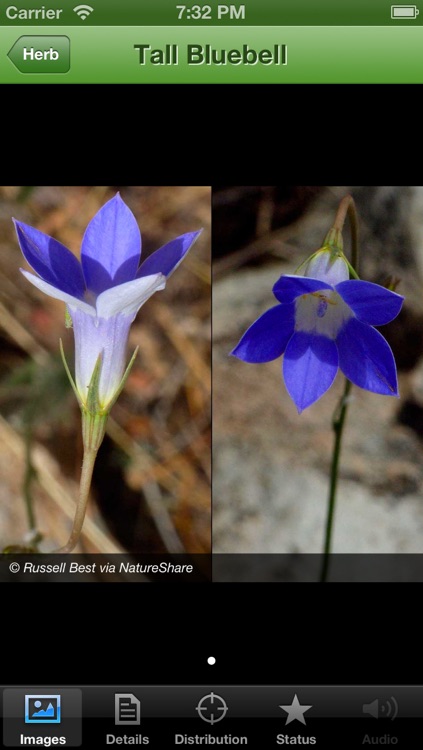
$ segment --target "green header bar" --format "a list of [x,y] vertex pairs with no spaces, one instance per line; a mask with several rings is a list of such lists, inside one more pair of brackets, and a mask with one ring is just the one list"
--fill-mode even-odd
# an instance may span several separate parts
[[0,28],[0,81],[6,83],[321,83],[423,83],[423,32],[420,28],[360,27],[252,27],[208,29],[185,27],[113,27],[69,28],[64,35],[63,27]]
[[55,25],[82,27],[87,26],[171,26],[199,25],[206,28],[212,26],[248,26],[265,25],[298,26],[410,26],[423,25],[423,12],[419,13],[419,4],[392,3],[388,0],[232,0],[136,0],[89,0],[85,4],[75,0],[41,0],[13,0],[9,2],[0,0],[0,26]]

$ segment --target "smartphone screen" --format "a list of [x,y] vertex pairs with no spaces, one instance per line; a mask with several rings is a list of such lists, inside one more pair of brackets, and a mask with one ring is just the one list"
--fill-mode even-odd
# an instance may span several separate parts
[[[288,1],[182,3],[146,0],[31,3],[0,1],[0,79],[3,142],[0,196],[0,575],[6,631],[3,650],[2,721],[4,746],[214,745],[356,747],[375,744],[414,747],[422,719],[421,678],[416,669],[419,587],[421,583],[421,207],[418,104],[422,77],[421,16],[418,5]],[[26,635],[9,623],[32,622]]]

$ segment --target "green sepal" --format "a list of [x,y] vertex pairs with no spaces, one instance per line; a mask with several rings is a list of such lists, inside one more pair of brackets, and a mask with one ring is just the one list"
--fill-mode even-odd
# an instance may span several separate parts
[[81,405],[82,419],[82,430],[84,449],[97,452],[104,438],[109,409],[101,409],[99,399],[99,383],[101,374],[102,360],[102,353],[100,353],[97,359],[89,384],[86,404]]
[[107,406],[108,412],[114,404],[121,393],[124,387],[129,375],[135,360],[138,353],[139,347],[137,346],[129,362],[125,371],[118,387],[112,399]]
[[360,278],[355,270],[348,260],[346,260],[349,271],[351,276],[355,279],[360,280]]
[[332,227],[327,234],[324,240],[323,245],[324,246],[328,245],[332,248],[336,248],[338,250],[342,253],[343,249],[343,240],[342,233],[338,228]]
[[65,370],[76,397],[81,408],[83,406],[81,398],[71,374],[65,357],[62,340],[60,338],[60,349],[61,355]]
[[73,324],[71,315],[70,315],[68,307],[66,305],[65,310],[65,327],[68,328],[73,328]]
[[86,449],[97,451],[101,444],[105,434],[107,420],[110,411],[123,389],[133,365],[138,352],[138,346],[135,350],[129,362],[118,387],[113,396],[106,406],[102,407],[99,398],[99,384],[101,375],[102,361],[102,354],[100,353],[98,357],[89,383],[86,403],[83,402],[71,374],[65,358],[62,341],[60,339],[60,349],[63,362],[65,369],[81,409],[82,415],[82,422],[83,442]]
[[85,450],[97,452],[103,440],[105,434],[107,421],[110,412],[91,413],[84,408],[82,408],[82,430],[83,442]]
[[99,397],[99,385],[101,373],[102,361],[102,353],[99,353],[91,378],[88,388],[87,400],[84,409],[92,414],[97,414],[103,411],[100,406]]
[[322,253],[330,253],[330,259],[333,264],[337,258],[341,258],[349,267],[348,261],[343,252],[342,248],[332,244],[329,244],[325,241],[324,245],[317,250],[304,260],[296,269],[294,273],[298,275],[302,268],[306,266],[318,256]]
[[83,441],[85,449],[94,451],[98,450],[104,438],[108,416],[111,409],[122,391],[124,387],[138,352],[138,347],[137,347],[126,369],[118,387],[110,402],[103,408],[100,405],[98,394],[99,382],[101,373],[102,355],[100,354],[97,360],[91,379],[88,391],[87,404],[81,405],[82,417],[82,423]]
[[303,261],[301,263],[295,270],[294,273],[299,275],[300,270],[316,257],[315,256],[321,252],[325,248],[320,248],[317,250],[309,256]]

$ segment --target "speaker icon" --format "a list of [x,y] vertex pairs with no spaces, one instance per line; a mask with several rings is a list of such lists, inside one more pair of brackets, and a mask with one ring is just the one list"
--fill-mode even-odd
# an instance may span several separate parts
[[368,704],[363,704],[362,710],[364,714],[368,714],[377,719],[380,718],[389,718],[393,721],[398,715],[398,704],[395,698],[392,695],[391,698],[384,701],[377,699]]

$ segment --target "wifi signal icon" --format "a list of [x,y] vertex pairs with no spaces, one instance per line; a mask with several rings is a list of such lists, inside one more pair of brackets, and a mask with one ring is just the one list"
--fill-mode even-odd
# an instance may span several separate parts
[[73,11],[82,19],[80,20],[85,20],[94,10],[95,9],[88,5],[80,5],[75,7],[74,6]]

